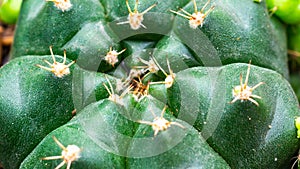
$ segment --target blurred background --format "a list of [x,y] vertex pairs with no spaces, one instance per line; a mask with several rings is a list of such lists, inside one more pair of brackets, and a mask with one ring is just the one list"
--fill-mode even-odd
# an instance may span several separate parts
[[13,40],[13,38],[15,27],[19,13],[22,2],[22,0],[0,0],[0,66],[1,66],[7,62],[9,53]]
[[13,41],[13,37],[15,26],[13,25],[8,25],[2,22],[0,22],[0,67],[8,61],[9,52]]

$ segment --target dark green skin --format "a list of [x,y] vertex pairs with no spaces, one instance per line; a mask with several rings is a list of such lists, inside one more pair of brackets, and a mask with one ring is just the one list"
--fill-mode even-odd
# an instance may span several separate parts
[[109,94],[104,85],[105,84],[111,91],[108,81],[109,80],[114,89],[116,85],[116,78],[112,76],[99,72],[95,72],[82,69],[83,68],[76,67],[73,72],[73,81],[72,79],[73,87],[72,85],[73,99],[74,107],[75,107],[77,111],[81,111],[84,107],[90,104],[105,98],[109,97]]
[[[204,117],[201,122],[206,121],[207,126],[202,131],[202,135],[207,139],[207,131],[216,125],[216,118],[221,117],[218,127],[211,137],[209,137],[208,142],[229,164],[232,168],[245,168],[249,167],[254,168],[271,166],[273,168],[280,168],[289,164],[289,160],[293,154],[298,148],[298,141],[296,138],[296,130],[294,126],[294,116],[299,115],[298,104],[289,86],[283,78],[278,74],[272,71],[252,66],[248,85],[252,86],[260,81],[265,81],[268,85],[266,90],[258,90],[267,85],[262,86],[255,90],[254,94],[262,96],[263,100],[258,100],[260,107],[256,107],[253,103],[247,102],[240,103],[239,101],[231,105],[227,103],[232,100],[231,93],[232,87],[239,84],[239,73],[242,71],[244,76],[248,65],[242,64],[235,64],[219,68],[201,68],[201,67],[190,69],[177,73],[176,82],[169,92],[176,88],[179,85],[186,85],[180,90],[187,95],[190,99],[188,100],[189,104],[193,104],[193,100],[197,101],[195,94],[207,95],[205,98],[215,97],[219,99],[210,100],[206,103],[201,102],[204,106],[204,108],[200,107],[201,112],[205,107],[211,107],[209,103],[213,102],[214,111],[209,114],[210,118]],[[153,136],[153,132],[150,126],[134,124],[130,121],[126,120],[123,122],[110,117],[122,117],[122,115],[131,115],[129,119],[135,121],[142,119],[144,112],[151,116],[148,106],[150,105],[152,109],[159,108],[161,110],[165,103],[160,102],[153,98],[143,99],[136,105],[131,104],[127,97],[124,104],[133,106],[126,109],[120,108],[116,104],[106,100],[95,103],[88,106],[80,112],[79,112],[75,121],[87,127],[87,123],[94,131],[102,131],[97,133],[110,133],[115,130],[126,135],[132,136],[137,127],[140,127],[135,134],[135,137]],[[193,128],[191,132],[186,138],[189,141],[180,142],[176,147],[163,154],[149,158],[143,159],[128,159],[125,164],[134,168],[138,168],[147,165],[149,161],[153,166],[162,167],[167,167],[190,166],[194,164],[190,162],[190,151],[186,154],[186,145],[193,145],[195,149],[201,148],[200,152],[205,152],[214,154],[210,148],[203,150],[203,139]],[[48,155],[44,154],[39,154],[45,150],[42,148],[37,148],[25,161],[23,165],[27,167],[34,165],[42,165],[37,159]],[[120,126],[113,129],[104,127],[98,118],[103,116],[99,113],[104,113],[107,118],[109,124],[120,124]],[[80,126],[76,125],[70,128],[75,128],[77,133],[72,133],[68,136],[72,141],[76,135],[87,137],[81,133]],[[212,158],[218,160],[202,164],[208,166],[218,164],[226,166],[218,156]],[[166,118],[178,122],[186,127],[190,132],[190,127],[181,120],[176,120],[169,115],[165,115]],[[83,163],[80,163],[80,167],[85,167],[91,165],[89,161],[94,158],[85,157]],[[172,96],[168,92],[170,105],[176,115],[176,101],[172,102]],[[284,100],[281,95],[281,90],[270,98],[273,89],[284,89],[285,93]],[[257,154],[253,153],[249,153],[249,150],[257,145],[262,145],[262,149],[257,149]],[[126,145],[124,141],[120,140],[118,148],[122,150],[126,149]],[[169,129],[176,132],[181,131],[179,127],[174,125]],[[110,163],[114,159],[119,157],[108,157],[106,162]],[[219,108],[224,105],[225,105],[224,113],[220,114]],[[275,140],[265,138],[266,133],[270,133],[267,138],[277,136]],[[276,103],[284,107],[277,106],[274,107],[276,99],[281,101]],[[95,153],[102,150],[95,148],[91,148]],[[48,162],[53,167],[59,164],[58,162],[54,163]],[[201,159],[203,155],[195,154],[197,159]],[[174,152],[182,162],[174,158]],[[168,159],[168,161],[156,162],[163,159]],[[213,82],[217,82],[216,86],[209,84]],[[64,135],[68,130],[63,127]],[[193,84],[193,90],[187,86]],[[210,90],[209,86],[213,86],[215,90]],[[269,124],[273,125],[271,129],[267,128]],[[49,135],[46,139],[53,141]],[[187,89],[194,92],[188,94]],[[103,164],[95,164],[98,168]],[[282,100],[289,101],[285,103],[281,103]],[[199,145],[194,143],[198,139]],[[278,163],[273,162],[276,157]],[[186,110],[192,111],[193,107]],[[173,91],[174,95],[179,91]],[[188,118],[183,120],[190,122]],[[259,163],[256,159],[262,159]],[[167,162],[174,159],[174,162]],[[187,77],[190,81],[185,81]],[[90,131],[85,128],[85,132]],[[195,145],[188,142],[192,141]],[[264,77],[259,76],[262,73]],[[180,104],[180,98],[177,98]],[[280,119],[286,119],[284,122]],[[97,126],[102,127],[99,130]],[[78,145],[84,145],[79,142]],[[92,147],[93,144],[87,144]],[[267,91],[266,95],[262,94]],[[167,165],[161,166],[162,163]],[[125,148],[121,148],[122,144]],[[230,76],[223,76],[227,74]],[[102,153],[100,155],[102,159]]]
[[121,157],[107,152],[102,149],[90,139],[88,135],[84,133],[83,129],[76,123],[72,123],[65,126],[60,127],[45,138],[39,145],[23,162],[20,167],[20,169],[36,168],[47,168],[52,169],[59,165],[62,161],[62,159],[54,160],[47,160],[42,161],[41,158],[46,157],[60,155],[62,151],[54,141],[51,136],[54,136],[65,146],[74,144],[83,149],[80,155],[80,159],[72,163],[71,168],[79,168],[77,169],[88,168],[98,169],[107,168],[122,168],[124,165],[124,159]]
[[77,161],[72,163],[72,168],[76,169],[89,168],[97,169],[104,168],[123,168],[125,165],[125,158],[107,151],[101,146],[117,145],[121,153],[126,153],[127,147],[129,143],[119,138],[113,136],[112,131],[132,137],[133,135],[133,123],[124,117],[123,117],[121,113],[124,109],[120,106],[106,99],[92,104],[88,106],[77,114],[78,115],[67,124],[55,130],[48,135],[23,162],[20,168],[48,168],[46,167],[55,168],[62,160],[51,160],[43,161],[38,159],[44,157],[60,155],[62,150],[55,143],[52,138],[54,135],[65,147],[72,144],[76,145],[82,149],[80,156],[81,156]]
[[[81,0],[72,0],[73,7],[68,11],[62,12],[54,6],[53,2],[39,1],[24,1],[22,5],[21,10],[19,17],[19,27],[17,32],[15,38],[14,46],[17,47],[13,49],[12,58],[21,56],[26,53],[26,55],[35,54],[33,55],[43,54],[49,54],[48,46],[52,45],[57,48],[54,48],[54,53],[62,53],[63,49],[63,45],[70,41],[84,25],[81,23],[88,23],[99,20],[104,18],[104,9],[100,3],[101,2],[93,1],[94,3],[83,3],[79,4],[85,6],[79,6],[78,2]],[[68,57],[73,60],[77,56],[68,54]],[[29,23],[28,18],[31,18]],[[60,47],[59,51],[56,49]],[[37,26],[39,25],[45,25],[43,26]]]
[[[149,168],[187,168],[191,167],[200,168],[230,168],[228,164],[222,158],[222,157],[211,148],[199,133],[198,131],[185,122],[180,120],[175,121],[183,125],[184,125],[185,129],[181,129],[180,127],[174,125],[166,131],[159,133],[159,135],[153,138],[153,142],[160,140],[164,140],[165,144],[160,145],[163,147],[168,145],[168,140],[172,134],[176,134],[176,132],[182,131],[185,132],[185,136],[179,140],[180,142],[169,150],[161,154],[149,157],[143,158],[130,158],[127,162],[127,167],[136,169],[148,167]],[[143,135],[148,135],[147,137],[153,137],[153,133],[152,128],[141,124],[136,134],[138,135],[143,133]],[[140,151],[146,154],[152,151],[145,150],[141,149]],[[148,145],[144,145],[147,147]],[[172,133],[171,130],[174,132]],[[168,136],[167,131],[169,134]]]
[[[61,48],[67,50],[69,58],[76,59],[78,65],[83,68],[89,70],[94,71],[105,72],[113,69],[112,65],[111,65],[105,61],[105,57],[107,53],[110,49],[111,46],[113,50],[119,51],[123,50],[117,42],[119,42],[118,38],[112,31],[105,22],[99,22],[93,21],[95,22],[89,22],[83,25],[79,31],[65,44]],[[123,53],[118,57],[122,61]],[[113,66],[117,67],[119,63],[118,63]]]
[[127,49],[126,50],[124,53],[124,55],[128,57],[128,56],[136,54],[136,53],[141,51],[145,49],[150,49],[155,47],[156,42],[154,41],[137,41],[129,40],[126,40],[122,41],[122,47]]
[[[283,77],[288,78],[285,27],[275,19],[270,20],[264,3],[256,3],[247,0],[219,1],[211,1],[217,6],[205,20],[204,26],[195,30],[189,28],[187,20],[173,14],[168,11],[183,8],[191,13],[194,9],[191,1],[159,1],[157,6],[146,15],[144,23],[148,28],[135,31],[130,30],[129,25],[116,25],[122,17],[127,18],[128,11],[124,0],[103,1],[72,1],[73,8],[63,13],[54,7],[52,2],[28,0],[22,5],[21,20],[18,25],[11,59],[31,54],[42,62],[42,55],[49,54],[48,46],[53,45],[57,47],[54,53],[67,49],[67,56],[73,60],[77,58],[77,64],[84,69],[76,68],[76,78],[72,82],[73,92],[71,88],[54,100],[55,104],[69,96],[71,100],[63,104],[77,103],[73,106],[81,110],[75,120],[57,130],[61,138],[57,136],[64,144],[72,144],[62,139],[66,137],[83,147],[86,142],[88,147],[82,159],[78,161],[78,168],[103,168],[103,162],[108,164],[108,168],[120,168],[125,165],[134,168],[143,168],[152,166],[156,168],[186,167],[193,166],[193,162],[206,162],[202,153],[211,154],[216,161],[209,161],[202,165],[212,169],[214,163],[228,168],[226,162],[233,168],[287,168],[293,154],[299,149],[294,124],[294,117],[299,115],[298,104],[290,87]],[[188,135],[185,140],[166,153],[146,159],[126,159],[100,150],[89,135],[95,134],[104,140],[104,144],[115,144],[116,148],[129,153],[128,145],[135,148],[134,143],[129,143],[121,139],[116,139],[110,134],[115,130],[129,136],[139,137],[154,136],[151,127],[136,123],[146,111],[151,118],[148,106],[154,102],[154,108],[161,109],[167,103],[172,111],[181,121],[188,131]],[[125,71],[116,71],[123,65],[130,67],[137,65],[137,56],[147,59],[153,54],[147,54],[148,50],[153,47],[160,49],[153,55],[165,71],[169,73],[166,62],[166,57],[170,62],[170,67],[177,75],[172,88],[167,91],[163,84],[150,86],[151,100],[143,99],[137,104],[130,94],[124,98],[124,108],[106,100],[95,102],[109,96],[102,83],[108,85],[104,73],[95,73],[91,71],[108,72],[112,86],[116,86],[116,78],[123,78],[129,72]],[[231,89],[239,83],[239,74],[243,71],[244,79],[247,66],[243,64],[218,68],[204,68],[186,69],[195,66],[219,66],[236,62],[250,62],[256,65],[276,70],[280,75],[269,70],[255,67],[251,69],[249,85],[252,86],[261,81],[268,83],[256,89],[253,93],[263,97],[258,108],[251,102],[228,104],[232,99]],[[46,162],[38,159],[49,155],[44,153],[44,145],[51,155],[58,155],[59,149],[54,152],[53,147],[46,147],[51,142],[55,146],[50,133],[44,140],[23,163],[24,168],[44,168],[44,164],[51,164],[51,169],[58,165],[60,161]],[[129,49],[119,59],[125,61],[115,70],[102,59],[111,47],[118,50],[125,48]],[[49,82],[34,80],[30,75],[29,80],[37,83],[40,88],[57,97],[57,91],[49,86]],[[138,8],[141,12],[157,1],[153,0],[140,0]],[[144,81],[164,81],[165,75],[160,72],[144,79]],[[104,115],[114,128],[109,128],[98,119]],[[30,99],[44,98],[40,91],[31,95]],[[0,155],[0,159],[4,159],[19,167],[15,158],[9,159]],[[39,113],[51,110],[46,104],[38,104],[43,111]],[[69,118],[55,127],[51,124],[50,131],[66,123]],[[180,127],[172,126],[169,131],[181,131]],[[139,49],[147,49],[142,55],[137,55]],[[57,116],[48,118],[46,122],[57,120]],[[199,10],[206,1],[197,2]],[[27,136],[23,141],[27,143],[33,140]],[[135,0],[130,0],[129,4],[133,8]],[[5,130],[6,136],[11,133],[10,128]],[[187,125],[184,121],[194,125],[195,129]],[[173,137],[166,137],[167,141],[177,139]],[[167,142],[160,146],[172,146]],[[95,163],[94,157],[102,159]],[[5,117],[0,122],[10,121]],[[167,135],[169,130],[158,135]],[[54,105],[51,99],[47,105]],[[198,150],[191,153],[191,147]],[[8,145],[9,148],[22,146]],[[207,139],[210,146],[203,142]],[[39,25],[48,25],[47,29]],[[52,74],[43,70],[38,70],[45,73]],[[86,130],[87,125],[92,130]],[[127,57],[132,54],[136,57]],[[31,125],[25,124],[28,129]],[[165,115],[173,121],[172,117]],[[125,114],[127,119],[121,116]],[[196,130],[201,131],[202,136]],[[18,134],[13,138],[19,138]]]
[[[72,73],[62,78],[58,78],[51,73],[34,65],[37,64],[47,66],[43,59],[53,62],[51,56],[25,56],[13,60],[0,69],[0,123],[1,127],[0,132],[0,158],[4,168],[18,168],[19,165],[23,160],[33,149],[48,133],[67,122],[71,119],[73,110],[74,110],[72,98]],[[62,62],[62,56],[56,56],[57,61]],[[74,66],[70,66],[72,71]],[[71,61],[67,60],[67,64]]]
[[[69,58],[73,59],[78,58],[78,65],[90,70],[97,70],[103,72],[110,71],[113,67],[106,65],[103,58],[111,45],[120,51],[119,42],[128,38],[134,39],[159,41],[165,35],[169,36],[172,31],[179,37],[183,44],[178,46],[186,45],[190,50],[193,55],[190,61],[185,58],[184,62],[191,66],[196,66],[195,60],[205,66],[219,66],[223,64],[228,64],[236,62],[242,62],[247,63],[251,59],[253,64],[272,69],[277,71],[287,78],[288,74],[286,48],[280,41],[284,41],[285,37],[285,28],[281,25],[274,28],[268,14],[264,3],[254,3],[253,1],[243,0],[243,3],[239,0],[225,2],[221,1],[212,1],[211,4],[215,4],[215,9],[205,20],[203,27],[196,30],[196,31],[188,27],[188,20],[177,15],[174,22],[174,15],[169,10],[179,10],[179,8],[183,8],[189,12],[193,12],[193,3],[190,1],[171,2],[165,1],[158,1],[157,6],[144,16],[145,20],[143,22],[147,29],[142,28],[136,31],[131,30],[128,24],[122,25],[115,25],[127,18],[128,12],[125,1],[121,0],[107,1],[91,1],[85,2],[77,0],[73,1],[73,8],[69,11],[63,13],[54,7],[52,2],[47,2],[30,0],[23,3],[20,22],[19,22],[16,33],[16,41],[13,47],[12,58],[30,54],[48,54],[47,46],[51,45],[58,46],[60,51],[67,49]],[[140,0],[138,7],[140,13],[156,2],[156,0]],[[174,45],[170,42],[162,46],[162,42],[157,44],[157,48],[169,50],[166,52],[182,53],[182,47],[175,50],[167,45]],[[35,6],[42,6],[39,15],[35,15],[36,11],[31,9],[32,4]],[[199,10],[206,3],[197,1]],[[49,25],[50,29],[45,29],[36,25]],[[129,3],[132,9],[135,1],[131,0]],[[33,18],[29,22],[27,19],[29,16]]]
[[[126,162],[126,168],[132,168],[136,169],[143,168],[192,168],[230,168],[228,164],[210,147],[208,145],[199,132],[189,124],[181,120],[177,120],[167,108],[163,117],[169,121],[175,122],[183,126],[185,128],[182,128],[173,124],[165,131],[161,131],[154,137],[154,132],[151,126],[144,124],[139,125],[135,133],[134,138],[144,139],[148,138],[150,142],[145,142],[141,148],[137,140],[132,141],[128,149],[128,155],[141,155],[137,157],[129,157]],[[139,116],[142,120],[147,121],[153,118],[150,111],[154,112],[156,116],[160,116],[165,103],[164,103],[152,98],[144,98],[136,107],[137,111],[133,114],[135,118]],[[137,151],[139,153],[132,153]]]
[[[49,167],[53,168],[59,164],[62,160],[43,161],[39,158],[59,155],[61,151],[51,137],[54,136],[65,146],[74,144],[82,148],[81,156],[77,161],[72,163],[72,168],[146,168],[177,168],[196,167],[213,168],[217,167],[222,168],[230,168],[226,162],[215,152],[208,145],[197,131],[193,127],[182,121],[175,119],[172,115],[166,114],[165,117],[170,120],[175,121],[183,125],[185,129],[178,129],[177,126],[171,126],[168,131],[160,132],[154,139],[151,127],[134,123],[126,118],[125,111],[122,107],[108,100],[102,100],[88,106],[84,109],[72,120],[67,124],[50,133],[24,161],[20,168],[44,168]],[[114,132],[132,137],[148,137],[155,143],[158,139],[163,141],[161,146],[168,146],[170,134],[176,134],[179,130],[184,135],[174,147],[162,154],[151,157],[143,158],[133,158],[124,156],[120,156],[109,152],[103,149],[99,143],[113,146],[117,145],[120,151],[125,150],[131,151],[137,147],[131,147],[135,142],[128,142],[120,137],[114,137]],[[140,105],[137,105],[135,113],[141,114],[150,113],[147,107],[152,105],[152,109],[161,108],[164,104],[154,99],[146,98],[142,100]],[[148,153],[146,146],[145,149],[140,149],[138,153]],[[138,132],[134,133],[136,127],[138,127]],[[174,135],[174,139],[177,137]]]
[[[140,13],[142,12],[152,5],[156,3],[157,3],[157,6],[153,8],[149,12],[169,13],[170,8],[171,9],[176,9],[177,7],[181,7],[185,5],[189,2],[191,2],[189,0],[173,1],[160,1],[148,0],[150,1],[143,0],[139,0],[138,10]],[[101,0],[102,3],[106,10],[107,10],[109,21],[113,21],[120,18],[121,17],[127,17],[128,15],[128,10],[125,1],[115,0],[108,1],[104,0]],[[133,12],[135,1],[136,0],[128,0],[129,4]]]
[[[226,1],[214,1],[210,2],[216,6],[213,12],[207,17],[203,26],[201,29],[205,35],[203,35],[201,31],[191,32],[193,31],[187,31],[188,24],[186,19],[181,19],[175,20],[175,24],[174,31],[183,42],[187,42],[186,45],[195,52],[202,61],[205,66],[220,66],[218,60],[214,60],[215,55],[221,59],[222,64],[226,64],[238,62],[248,63],[251,59],[253,64],[275,70],[287,77],[288,77],[287,60],[286,54],[287,50],[285,45],[283,46],[278,42],[284,40],[280,37],[285,37],[285,29],[282,25],[277,27],[278,31],[274,29],[271,22],[264,3],[255,3],[252,1],[245,1],[241,2],[240,0]],[[191,13],[193,10],[193,3],[191,2],[183,8]],[[211,43],[218,52],[216,53],[210,49]],[[203,6],[206,1],[198,2],[198,6]],[[209,42],[203,37],[207,36],[210,42]]]
[[273,71],[255,66],[251,66],[249,81],[248,86],[252,87],[261,81],[267,83],[255,89],[253,93],[263,98],[261,99],[254,99],[259,103],[259,107],[249,101],[230,103],[233,99],[232,92],[233,87],[239,85],[239,77],[241,72],[244,80],[245,78],[248,65],[244,64],[233,64],[218,68],[206,68],[200,67],[188,69],[177,73],[174,86],[168,90],[168,94],[170,106],[175,113],[183,120],[193,124],[192,117],[197,120],[193,125],[200,131],[204,138],[208,138],[208,142],[228,163],[233,168],[288,168],[290,160],[299,147],[299,142],[297,138],[296,129],[294,125],[294,118],[300,115],[297,98],[289,84],[282,76]]
[[181,67],[176,69],[172,67],[173,71],[178,71],[186,69],[188,67],[204,66],[201,60],[196,60],[193,56],[192,51],[185,46],[178,38],[174,33],[171,33],[170,36],[166,36],[159,41],[156,46],[156,50],[153,55],[154,55],[156,59],[160,64],[164,64],[164,65],[167,69],[166,60],[166,55],[170,61],[175,60],[175,62],[181,61],[185,67]]

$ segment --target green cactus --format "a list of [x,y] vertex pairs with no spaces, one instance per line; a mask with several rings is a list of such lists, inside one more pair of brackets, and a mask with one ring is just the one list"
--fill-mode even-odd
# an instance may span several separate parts
[[288,81],[287,50],[285,26],[275,18],[270,18],[265,3],[244,0],[208,1],[185,1],[130,0],[94,1],[71,0],[50,2],[46,1],[27,0],[23,2],[18,23],[11,55],[11,61],[0,69],[0,161],[5,168],[79,168],[233,168],[290,168],[293,164],[290,159],[298,152],[299,146],[295,117],[300,116],[298,100]]

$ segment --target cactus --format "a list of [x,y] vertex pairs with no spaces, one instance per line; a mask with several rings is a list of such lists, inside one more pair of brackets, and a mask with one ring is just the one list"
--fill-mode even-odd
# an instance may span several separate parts
[[125,0],[97,1],[89,0],[84,2],[79,0],[61,1],[57,0],[45,1],[28,0],[23,2],[11,55],[11,61],[0,69],[0,160],[5,168],[158,168],[290,168],[293,164],[290,160],[298,152],[299,146],[295,117],[300,115],[298,100],[288,81],[287,51],[285,27],[274,17],[269,17],[265,3],[243,0],[219,1],[181,0],[183,1]]

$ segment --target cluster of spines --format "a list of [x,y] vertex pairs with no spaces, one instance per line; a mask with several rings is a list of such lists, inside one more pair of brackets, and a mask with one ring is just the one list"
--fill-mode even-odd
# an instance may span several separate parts
[[[185,18],[189,20],[189,26],[194,29],[195,29],[199,26],[203,27],[204,20],[213,10],[215,6],[210,7],[206,12],[204,11],[210,2],[210,0],[208,0],[206,4],[204,5],[200,11],[198,11],[196,2],[197,1],[193,0],[194,6],[194,13],[190,13],[182,9],[180,9],[183,13],[184,14],[174,11],[175,10],[171,10],[169,11]],[[136,0],[133,11],[132,10],[129,4],[128,0],[126,0],[126,5],[129,13],[127,19],[127,21],[116,23],[119,24],[129,24],[131,28],[131,29],[136,30],[140,29],[141,27],[145,29],[148,28],[142,23],[144,19],[144,15],[157,5],[157,3],[154,4],[150,6],[145,10],[143,12],[139,12],[138,9],[138,0]],[[72,6],[70,0],[45,0],[54,2],[54,6],[63,11],[69,11]]]
[[[123,105],[122,99],[126,94],[131,93],[136,96],[138,101],[142,98],[149,95],[149,85],[161,83],[165,84],[166,88],[169,88],[173,85],[176,75],[170,67],[169,62],[167,58],[167,63],[169,71],[169,75],[163,70],[154,58],[152,58],[148,61],[139,58],[140,61],[146,65],[144,66],[135,66],[130,73],[125,82],[118,83],[125,86],[119,87],[121,90],[125,88],[120,96],[115,93],[111,84],[106,76],[109,86],[109,87],[103,83],[109,94],[109,100],[117,103]],[[234,87],[232,94],[234,98],[230,103],[233,103],[239,100],[243,101],[248,100],[258,106],[259,104],[252,98],[262,98],[259,96],[252,94],[252,90],[265,83],[261,82],[253,87],[248,87],[248,80],[250,72],[250,62],[249,64],[245,81],[243,84],[242,74],[240,77],[240,85]],[[199,12],[197,8],[196,1],[194,0],[194,13],[191,14],[184,10],[180,9],[184,14],[171,10],[171,12],[183,17],[189,19],[189,26],[195,30],[198,26],[203,26],[204,20],[213,10],[215,6],[210,7],[205,13],[204,11],[210,1],[210,0],[204,5]],[[76,145],[71,145],[66,148],[53,136],[54,141],[63,149],[62,156],[46,157],[42,160],[49,160],[62,158],[63,162],[59,164],[56,168],[57,169],[66,164],[68,169],[70,168],[72,162],[76,160],[80,157],[79,154],[81,150]],[[143,15],[156,6],[158,4],[153,4],[144,11],[140,13],[138,11],[138,0],[136,0],[134,10],[132,11],[127,0],[125,1],[129,12],[128,21],[117,23],[120,24],[129,24],[134,31],[141,27],[146,28],[146,26],[142,24],[143,19]],[[151,125],[154,131],[154,137],[159,133],[157,132],[167,130],[172,125],[176,125],[184,129],[182,125],[176,122],[170,122],[163,117],[166,110],[166,105],[162,110],[160,118],[152,112],[154,118],[153,122],[145,121],[138,121],[139,123]],[[53,64],[45,61],[50,67],[50,68],[39,65],[37,66],[46,70],[50,71],[58,77],[62,77],[70,73],[69,68],[75,61],[74,61],[65,66],[66,58],[66,53],[64,50],[64,60],[62,63],[56,62],[55,58],[52,51],[52,47],[50,47],[51,54],[53,59]],[[166,77],[164,82],[149,82],[145,85],[142,80],[151,73],[157,73],[160,69]],[[105,58],[106,61],[113,66],[118,62],[118,56],[127,49],[123,49],[122,51],[118,52],[111,47]],[[64,12],[68,10],[72,7],[70,0],[46,0],[54,2],[55,6]],[[72,159],[68,159],[64,154],[68,154],[68,152],[72,151]],[[72,147],[72,150],[68,150],[68,147]]]

